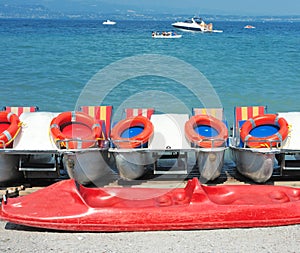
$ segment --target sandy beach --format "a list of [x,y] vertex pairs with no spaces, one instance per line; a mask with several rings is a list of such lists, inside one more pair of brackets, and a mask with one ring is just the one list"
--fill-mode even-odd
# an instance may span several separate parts
[[196,231],[166,231],[144,232],[106,233],[70,233],[45,230],[31,228],[1,221],[0,224],[0,252],[12,252],[16,253],[21,252],[42,252],[79,253],[98,252],[103,253],[152,252],[232,252],[299,252],[300,238],[300,225],[265,228],[237,229],[202,230]]

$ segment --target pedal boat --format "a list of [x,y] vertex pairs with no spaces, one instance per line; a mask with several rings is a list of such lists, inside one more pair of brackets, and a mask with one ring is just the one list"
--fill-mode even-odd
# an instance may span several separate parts
[[296,224],[300,224],[300,189],[284,186],[258,185],[229,185],[209,186],[201,185],[197,178],[187,181],[185,188],[128,188],[118,187],[96,188],[87,188],[77,183],[72,179],[59,182],[28,195],[16,198],[4,198],[1,206],[0,219],[22,225],[41,228],[70,231],[134,231],[167,230],[213,229],[222,228],[265,227]]
[[227,149],[226,144],[228,136],[228,130],[226,125],[220,120],[212,116],[208,115],[203,115],[199,114],[193,116],[186,122],[185,127],[185,133],[186,137],[191,144],[195,152],[196,158],[196,164],[200,173],[201,177],[200,176],[201,182],[213,180],[220,176],[222,168],[224,164],[224,157],[226,149]]
[[9,153],[12,149],[14,140],[17,136],[21,130],[22,123],[17,115],[11,112],[1,111],[0,114],[0,185],[2,185],[17,179],[21,178],[22,174],[18,171],[19,157],[18,155]]
[[273,174],[276,163],[276,157],[282,152],[282,148],[289,138],[289,126],[286,120],[276,114],[260,114],[245,121],[240,130],[238,138],[231,139],[230,146],[232,151],[233,161],[235,161],[238,171],[243,175],[259,183],[263,183],[269,180]]
[[50,129],[52,138],[63,157],[63,162],[64,166],[67,170],[69,176],[82,184],[96,183],[104,178],[113,174],[109,166],[108,151],[108,141],[101,137],[102,133],[102,129],[100,123],[95,119],[83,112],[77,111],[70,111],[61,113],[52,119],[50,125]]

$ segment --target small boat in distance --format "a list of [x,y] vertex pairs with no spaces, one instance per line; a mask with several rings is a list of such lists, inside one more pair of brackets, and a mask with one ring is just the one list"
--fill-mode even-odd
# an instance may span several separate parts
[[167,39],[180,38],[183,36],[181,35],[180,35],[174,32],[164,32],[164,31],[160,33],[158,32],[152,32],[152,38],[161,38],[165,39],[165,38]]
[[251,25],[247,25],[243,28],[246,29],[255,29],[255,27]]
[[115,21],[107,20],[102,23],[104,25],[114,25],[117,23]]
[[211,23],[207,24],[202,20],[203,19],[198,17],[194,17],[182,22],[183,21],[173,23],[172,26],[178,29],[186,31],[190,31],[207,32],[211,33],[214,32],[224,32],[221,30],[213,30],[213,24]]

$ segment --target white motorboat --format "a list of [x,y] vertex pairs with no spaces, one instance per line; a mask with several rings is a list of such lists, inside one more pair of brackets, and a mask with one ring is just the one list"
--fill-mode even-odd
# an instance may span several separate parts
[[152,32],[152,38],[170,39],[180,38],[183,36],[181,35],[180,35],[174,32],[161,32],[163,33],[156,32]]
[[197,17],[193,17],[193,18],[187,20],[183,22],[182,21],[173,23],[172,26],[178,29],[188,31],[206,32],[212,33],[213,32],[224,32],[221,30],[213,30],[213,25],[212,23],[206,24],[202,19]]
[[101,24],[106,25],[114,25],[117,23],[115,21],[107,20],[106,20]]

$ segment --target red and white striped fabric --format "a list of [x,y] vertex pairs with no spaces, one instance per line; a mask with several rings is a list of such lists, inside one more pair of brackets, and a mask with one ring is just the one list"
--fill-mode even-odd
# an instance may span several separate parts
[[6,106],[5,108],[4,106],[4,111],[9,112],[15,113],[16,115],[20,116],[22,113],[27,112],[34,112],[38,111],[38,107],[34,106],[28,107],[16,107]]
[[143,116],[148,118],[149,120],[154,112],[154,108],[127,108],[125,109],[126,117],[127,118],[134,116]]
[[103,129],[104,136],[107,138],[110,134],[111,127],[111,123],[112,111],[113,107],[111,106],[81,106],[79,110],[89,115],[95,119],[100,121],[101,125],[102,125]]

